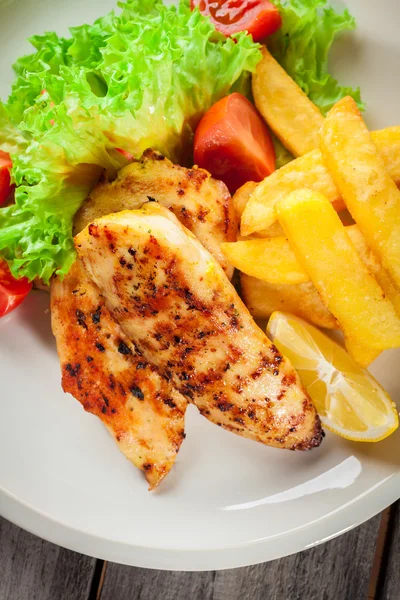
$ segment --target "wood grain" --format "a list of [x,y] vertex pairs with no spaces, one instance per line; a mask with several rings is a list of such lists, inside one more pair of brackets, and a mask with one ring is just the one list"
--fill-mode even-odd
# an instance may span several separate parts
[[381,580],[381,585],[378,589],[377,600],[399,600],[400,596],[400,500],[392,507],[391,516],[389,522],[388,533],[384,557],[384,561]]
[[61,548],[34,536],[13,525],[4,519],[0,518],[0,600],[86,600],[89,596],[96,560]]
[[365,600],[367,596],[369,581],[375,554],[375,546],[381,519],[377,516],[360,527],[332,541],[305,552],[276,561],[251,567],[217,572],[186,573],[157,571],[133,568],[109,563],[106,568],[103,587],[99,596],[100,600],[190,600],[280,600]]

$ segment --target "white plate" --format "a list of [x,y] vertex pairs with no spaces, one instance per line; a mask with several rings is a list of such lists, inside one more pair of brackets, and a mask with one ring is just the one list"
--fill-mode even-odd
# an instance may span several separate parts
[[[143,476],[124,459],[99,421],[85,412],[72,397],[64,395],[60,386],[60,370],[50,326],[47,294],[35,292],[24,305],[0,322],[0,457],[0,514],[28,530],[70,549],[117,562],[163,569],[196,570],[236,567],[268,560],[305,549],[350,529],[380,511],[400,496],[400,432],[378,445],[354,445],[329,434],[320,448],[308,453],[293,453],[270,449],[222,431],[202,418],[194,408],[188,411],[186,439],[174,470],[158,492],[148,493]],[[359,23],[358,33],[345,37],[337,49],[332,65],[343,81],[361,84],[371,126],[382,127],[400,123],[398,68],[400,57],[396,0],[365,4],[365,0],[352,0],[349,4]],[[11,76],[10,63],[27,49],[26,36],[54,28],[63,34],[67,26],[95,18],[113,6],[113,0],[17,0],[0,2],[2,97],[6,95]],[[384,353],[372,369],[396,401],[400,399],[399,351]]]

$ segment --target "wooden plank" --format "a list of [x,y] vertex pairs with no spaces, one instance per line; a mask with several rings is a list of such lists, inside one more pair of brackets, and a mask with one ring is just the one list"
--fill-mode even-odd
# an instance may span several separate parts
[[73,599],[86,600],[89,596],[96,560],[61,548],[24,531],[4,519],[0,518],[0,600],[62,600]]
[[154,571],[123,566],[108,563],[99,600],[188,600],[242,600],[246,598],[253,600],[288,600],[311,599],[338,600],[365,600],[375,554],[375,547],[380,525],[380,515],[358,528],[332,541],[305,552],[272,562],[245,568],[214,572],[186,573]]
[[378,586],[377,600],[399,600],[400,596],[400,501],[392,507],[391,515],[389,523],[386,550],[384,556],[384,562],[381,575],[380,587]]
[[388,537],[389,523],[392,507],[389,507],[383,511],[381,515],[381,521],[376,543],[375,548],[375,555],[371,572],[368,591],[367,600],[376,600],[380,584],[383,571],[384,558],[386,553],[386,549]]
[[143,600],[211,600],[213,596],[213,590],[216,573],[212,571],[195,573],[185,572],[173,572],[142,569],[119,565],[112,563],[107,563],[103,586],[99,596],[99,600]]

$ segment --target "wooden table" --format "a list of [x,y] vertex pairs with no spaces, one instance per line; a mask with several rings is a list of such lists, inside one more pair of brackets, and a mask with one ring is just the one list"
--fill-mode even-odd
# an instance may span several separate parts
[[233,570],[192,573],[153,571],[108,563],[69,551],[37,538],[0,518],[0,600],[400,600],[400,502],[356,529],[332,541],[302,553],[261,565]]

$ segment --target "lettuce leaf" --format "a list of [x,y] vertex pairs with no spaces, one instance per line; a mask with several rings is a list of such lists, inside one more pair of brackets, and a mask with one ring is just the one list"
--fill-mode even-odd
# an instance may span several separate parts
[[0,106],[0,147],[11,152],[13,161],[12,177],[16,185],[15,204],[0,210],[0,251],[9,262],[13,274],[31,279],[39,276],[47,283],[53,273],[66,274],[75,258],[72,236],[73,217],[103,171],[111,178],[127,161],[115,148],[122,148],[138,158],[147,147],[153,147],[177,162],[189,164],[194,129],[204,112],[214,103],[232,91],[249,92],[249,76],[261,58],[259,47],[245,33],[237,35],[235,40],[223,38],[197,9],[193,13],[184,1],[178,7],[166,6],[156,0],[128,0],[120,3],[120,15],[112,12],[91,25],[71,28],[68,40],[51,33],[30,38],[36,52],[18,60],[14,68],[17,76],[7,103]]
[[340,86],[336,79],[328,73],[328,57],[332,44],[339,33],[355,29],[355,21],[348,11],[338,13],[327,4],[327,0],[273,0],[274,4],[278,7],[281,13],[283,22],[282,28],[268,39],[268,48],[276,59],[325,115],[336,102],[346,95],[351,95],[362,109],[363,107],[360,95],[360,90],[348,87]]

